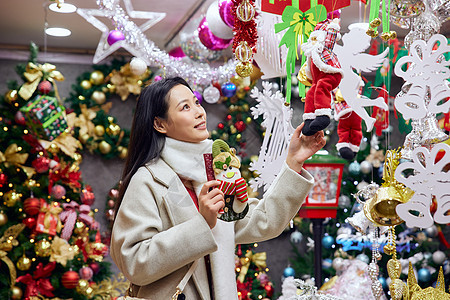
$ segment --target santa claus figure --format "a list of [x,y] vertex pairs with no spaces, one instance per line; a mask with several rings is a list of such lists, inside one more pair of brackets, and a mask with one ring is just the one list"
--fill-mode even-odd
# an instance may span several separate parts
[[305,124],[302,130],[303,134],[309,136],[313,135],[318,131],[322,130],[329,125],[331,117],[331,93],[339,84],[343,76],[343,72],[340,65],[337,57],[333,50],[335,44],[340,38],[340,30],[339,19],[328,20],[318,23],[307,42],[302,45],[302,49],[307,58],[306,63],[306,76],[313,83],[306,95],[303,119]]

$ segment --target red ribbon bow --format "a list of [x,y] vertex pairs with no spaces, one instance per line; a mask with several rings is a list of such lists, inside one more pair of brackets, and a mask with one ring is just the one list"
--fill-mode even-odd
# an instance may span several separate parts
[[20,282],[26,285],[25,295],[25,299],[28,300],[33,296],[42,295],[48,297],[54,297],[53,290],[55,290],[50,281],[47,277],[50,275],[55,268],[57,262],[51,262],[44,266],[43,267],[43,263],[39,263],[34,272],[32,276],[31,274],[27,274],[16,279],[16,282]]

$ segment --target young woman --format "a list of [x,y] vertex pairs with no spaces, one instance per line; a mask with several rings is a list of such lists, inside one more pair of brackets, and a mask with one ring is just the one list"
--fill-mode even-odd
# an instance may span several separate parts
[[210,153],[212,143],[206,125],[206,113],[187,83],[182,78],[169,78],[154,83],[143,90],[138,101],[133,122],[127,160],[123,174],[116,216],[113,228],[110,252],[114,261],[131,283],[128,296],[153,299],[171,299],[178,287],[188,299],[237,299],[234,252],[236,244],[259,242],[273,238],[279,235],[298,211],[313,184],[313,177],[302,168],[303,162],[326,144],[321,131],[312,136],[301,135],[302,124],[296,129],[289,146],[287,158],[277,178],[261,200],[249,199],[249,211],[245,218],[234,222],[224,222],[217,219],[218,211],[224,207],[224,194],[217,188],[219,181],[207,181],[202,153]]

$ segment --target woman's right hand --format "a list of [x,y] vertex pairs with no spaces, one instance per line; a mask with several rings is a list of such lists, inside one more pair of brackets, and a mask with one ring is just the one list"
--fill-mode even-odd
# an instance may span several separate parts
[[219,210],[223,208],[225,204],[224,199],[224,194],[221,190],[217,188],[220,184],[220,182],[216,180],[212,180],[205,183],[201,189],[198,201],[199,203],[199,211],[209,225],[211,229],[215,227]]

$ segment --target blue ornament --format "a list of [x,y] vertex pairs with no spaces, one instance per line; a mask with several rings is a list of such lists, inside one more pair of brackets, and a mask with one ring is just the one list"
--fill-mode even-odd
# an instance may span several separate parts
[[383,173],[384,165],[383,163],[378,169],[378,174],[381,179],[383,177]]
[[331,248],[334,243],[334,238],[331,236],[328,235],[323,237],[322,242],[323,247],[328,248],[326,249],[331,249]]
[[236,85],[230,82],[223,85],[222,86],[221,91],[222,89],[222,94],[226,97],[231,97],[235,95],[236,91]]
[[428,282],[431,278],[431,274],[429,270],[425,268],[420,268],[418,272],[418,280],[424,283]]
[[386,278],[382,277],[380,277],[379,280],[383,288],[384,289],[388,289],[388,286]]
[[351,175],[355,176],[360,174],[360,168],[361,170],[360,164],[356,161],[352,162],[349,166],[349,171]]
[[322,264],[322,268],[324,269],[328,269],[332,267],[332,260],[329,258],[325,258],[327,259],[323,259]]
[[288,267],[286,268],[285,268],[283,272],[283,276],[287,278],[288,277],[295,277],[295,271],[292,267]]

